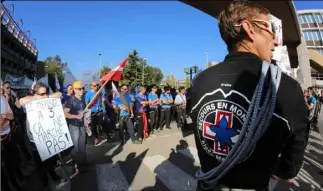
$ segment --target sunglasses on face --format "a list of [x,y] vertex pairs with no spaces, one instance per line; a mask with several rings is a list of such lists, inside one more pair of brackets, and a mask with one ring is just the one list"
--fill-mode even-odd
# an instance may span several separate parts
[[11,87],[9,86],[7,87],[4,88],[6,89],[11,89]]
[[48,95],[45,93],[39,93],[36,95],[43,96]]
[[90,85],[93,87],[97,87],[99,85],[95,84],[97,85]]
[[80,91],[85,89],[83,88],[75,88],[75,89]]

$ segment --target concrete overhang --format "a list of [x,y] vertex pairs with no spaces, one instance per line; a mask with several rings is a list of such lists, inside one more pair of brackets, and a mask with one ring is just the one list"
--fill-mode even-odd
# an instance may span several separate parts
[[[270,1],[256,1],[256,3],[261,5],[268,9],[271,14],[282,20],[283,30],[283,44],[287,46],[290,59],[291,67],[296,69],[298,66],[298,57],[296,48],[300,45],[301,41],[301,33],[299,24],[297,18],[294,5],[292,1],[283,0],[277,1]],[[217,19],[217,17],[221,10],[230,4],[230,0],[226,1],[206,1],[180,0],[180,1],[204,12]]]
[[310,66],[314,69],[318,71],[319,73],[323,73],[323,55],[319,53],[319,52],[315,50],[309,49],[308,52],[308,54],[310,62]]

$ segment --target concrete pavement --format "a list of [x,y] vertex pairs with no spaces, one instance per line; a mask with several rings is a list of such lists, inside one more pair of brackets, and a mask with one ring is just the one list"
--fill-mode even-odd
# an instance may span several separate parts
[[[116,142],[103,144],[100,146],[94,146],[90,144],[87,146],[88,160],[94,165],[87,173],[79,173],[72,178],[71,183],[67,183],[57,186],[58,190],[89,191],[133,190],[195,190],[197,182],[194,176],[195,172],[199,169],[199,161],[195,144],[193,132],[191,131],[184,132],[177,130],[175,123],[172,123],[173,130],[166,129],[149,138],[141,145],[136,145],[129,143],[122,146]],[[301,191],[318,190],[323,181],[323,176],[319,173],[323,168],[323,157],[322,155],[323,147],[318,133],[312,132],[309,145],[307,149],[303,167],[296,179],[298,185],[289,185],[283,181],[275,182],[271,182],[272,190],[299,190]],[[72,166],[67,166],[70,175],[72,173]],[[61,167],[58,172],[64,175]]]

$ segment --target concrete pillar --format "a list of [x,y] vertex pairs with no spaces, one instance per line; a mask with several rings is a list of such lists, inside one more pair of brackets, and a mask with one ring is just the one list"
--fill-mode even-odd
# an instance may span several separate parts
[[297,48],[298,60],[299,64],[299,68],[297,72],[297,79],[296,79],[300,84],[303,90],[304,89],[305,89],[312,85],[311,78],[311,74],[309,57],[307,48],[306,43],[302,35],[301,39],[301,43]]

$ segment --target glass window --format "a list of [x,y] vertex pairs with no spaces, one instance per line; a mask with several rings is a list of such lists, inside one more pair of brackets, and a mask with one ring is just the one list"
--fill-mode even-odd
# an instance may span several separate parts
[[307,21],[305,15],[301,15],[302,24],[303,23],[307,23]]
[[297,15],[298,21],[299,24],[303,24],[303,23],[302,19],[300,15]]
[[315,13],[314,15],[317,22],[319,23],[323,23],[323,17],[321,13]]
[[313,21],[311,17],[310,18],[310,14],[306,14],[305,17],[308,23],[313,23]]

